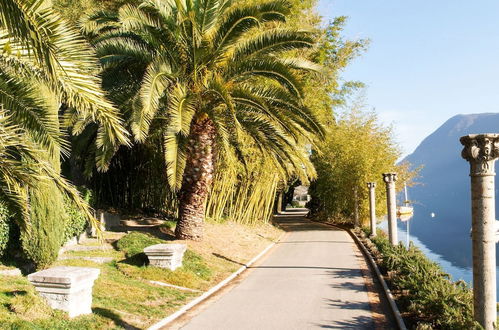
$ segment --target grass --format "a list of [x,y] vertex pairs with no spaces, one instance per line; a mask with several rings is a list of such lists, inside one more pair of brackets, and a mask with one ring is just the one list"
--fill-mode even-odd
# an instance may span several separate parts
[[112,257],[117,259],[124,258],[124,253],[114,250],[91,250],[87,251],[69,251],[65,252],[66,257],[67,256],[84,257]]
[[15,267],[14,266],[6,265],[0,263],[0,270],[6,270],[15,269]]
[[202,291],[206,291],[238,268],[241,262],[249,260],[261,251],[269,243],[269,239],[275,239],[281,232],[271,226],[248,227],[230,223],[226,224],[206,224],[206,239],[202,242],[179,241],[188,245],[184,258],[183,266],[174,271],[148,266],[141,249],[145,246],[168,242],[151,235],[134,232],[125,236],[115,245],[122,251],[110,250],[68,251],[65,256],[106,257],[113,257],[114,261],[104,264],[99,264],[81,259],[59,260],[53,266],[63,265],[99,268],[102,272],[94,284],[92,309],[93,314],[69,319],[65,313],[51,310],[37,294],[25,277],[0,277],[0,329],[115,329],[146,328],[172,313],[189,301],[200,294],[156,285],[148,281],[158,281]]
[[143,279],[150,281],[158,281],[183,287],[200,290],[205,289],[212,284],[211,280],[213,276],[213,272],[201,256],[189,250],[187,250],[184,256],[183,266],[173,271],[156,267],[151,267],[144,265],[135,265],[128,263],[125,261],[117,264],[117,268],[124,274],[130,277]]
[[71,320],[62,312],[54,312],[37,296],[29,282],[24,278],[17,278],[13,281],[0,281],[0,328],[5,329],[93,329],[124,328],[132,326],[141,328],[152,324],[173,311],[190,299],[194,294],[168,288],[159,287],[137,278],[133,278],[120,271],[115,262],[102,265],[83,260],[64,260],[56,262],[56,265],[63,265],[99,268],[101,273],[93,288],[93,314],[88,316],[81,316]]
[[11,277],[8,281],[4,280],[0,281],[0,328],[5,329],[98,329],[109,328],[107,329],[119,328],[111,319],[103,317],[97,314],[79,317],[70,321],[64,313],[57,311],[52,311],[37,294],[25,277]]
[[171,231],[174,232],[176,227],[177,221],[170,220],[166,220],[162,225],[161,223],[161,227],[167,228]]
[[123,251],[128,258],[134,257],[143,253],[144,248],[152,245],[166,243],[166,241],[160,239],[149,234],[137,232],[133,232],[120,239],[117,243],[117,248],[121,251]]

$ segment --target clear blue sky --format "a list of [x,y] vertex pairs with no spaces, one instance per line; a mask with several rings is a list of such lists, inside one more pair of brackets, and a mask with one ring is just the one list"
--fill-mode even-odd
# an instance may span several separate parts
[[367,86],[367,104],[376,110],[383,122],[395,124],[397,139],[406,154],[411,153],[421,140],[436,129],[448,119],[457,114],[492,112],[499,112],[499,1],[425,0],[319,0],[318,12],[327,20],[337,16],[349,16],[344,35],[349,39],[368,38],[372,41],[367,52],[353,62],[343,75],[346,80],[363,81]]

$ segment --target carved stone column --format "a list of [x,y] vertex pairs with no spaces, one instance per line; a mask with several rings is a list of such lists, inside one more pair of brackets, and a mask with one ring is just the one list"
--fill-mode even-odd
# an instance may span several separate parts
[[370,221],[371,237],[376,237],[376,222],[375,201],[375,191],[376,183],[374,182],[368,182],[367,185],[369,189],[369,195],[370,215]]
[[388,225],[389,240],[392,245],[397,245],[398,243],[397,223],[396,212],[396,197],[395,182],[397,179],[397,173],[383,173],[383,179],[386,184],[387,203]]
[[494,167],[495,161],[499,156],[499,134],[479,134],[460,137],[460,141],[464,146],[461,156],[470,163],[472,224],[473,283],[474,303],[474,318],[487,330],[496,328],[496,269],[495,230],[495,174]]

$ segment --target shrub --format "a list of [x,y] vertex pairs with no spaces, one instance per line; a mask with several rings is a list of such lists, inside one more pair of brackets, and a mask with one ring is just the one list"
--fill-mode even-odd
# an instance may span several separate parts
[[4,203],[0,202],[0,257],[2,257],[6,250],[10,235],[11,228],[10,224],[11,218],[11,216],[7,208]]
[[80,235],[85,229],[87,225],[87,220],[84,214],[75,206],[73,202],[68,199],[65,199],[65,206],[66,220],[64,230],[63,244],[75,236]]
[[124,252],[127,258],[132,258],[143,253],[144,248],[149,247],[147,246],[164,243],[166,242],[149,234],[137,232],[133,232],[126,235],[120,239],[117,243],[117,247],[119,250]]
[[[402,245],[392,246],[384,235],[371,239],[381,256],[381,269],[389,274],[389,282],[392,290],[399,293],[397,299],[399,306],[407,315],[417,328],[458,329],[469,329],[480,328],[473,320],[473,298],[471,289],[463,281],[452,282],[449,275],[443,271],[438,264],[429,260],[418,248],[411,244],[407,249]],[[369,241],[365,237],[363,241]]]
[[64,231],[64,226],[66,218],[64,207],[64,200],[62,195],[53,182],[39,182],[36,189],[32,189],[29,194],[30,200],[30,220],[26,227],[21,229],[21,239],[23,251],[27,258],[34,263],[37,269],[41,269],[47,267],[57,259],[58,253],[60,248],[63,243]]

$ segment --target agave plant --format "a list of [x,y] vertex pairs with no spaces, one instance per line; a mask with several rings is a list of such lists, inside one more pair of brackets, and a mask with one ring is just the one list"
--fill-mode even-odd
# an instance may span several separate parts
[[206,201],[212,182],[217,160],[245,160],[244,145],[249,144],[280,170],[303,172],[303,166],[308,167],[307,153],[303,145],[311,142],[321,128],[313,113],[302,104],[302,83],[300,78],[304,72],[321,70],[319,66],[303,58],[290,55],[298,50],[314,47],[314,38],[309,32],[286,28],[283,23],[290,6],[286,1],[273,1],[257,4],[247,4],[232,0],[150,0],[137,6],[125,5],[116,13],[102,12],[92,15],[84,25],[84,31],[92,38],[103,67],[104,83],[116,99],[122,101],[124,111],[129,114],[129,122],[135,141],[144,142],[151,136],[162,136],[169,186],[179,192],[179,221],[176,228],[176,236],[181,239],[201,239]]
[[[105,170],[108,162],[119,145],[128,143],[127,134],[121,123],[118,111],[105,99],[98,76],[99,66],[93,49],[75,29],[70,27],[50,9],[45,0],[3,0],[0,9],[0,103],[1,115],[0,129],[6,132],[14,132],[19,144],[19,148],[14,148],[9,145],[1,145],[0,149],[5,152],[2,165],[4,170],[11,166],[19,171],[24,168],[24,177],[11,177],[19,184],[11,185],[7,175],[3,175],[0,184],[5,195],[20,207],[28,201],[21,196],[22,187],[34,186],[29,184],[42,178],[51,178],[61,190],[71,196],[91,219],[90,214],[74,188],[60,177],[58,164],[61,153],[67,155],[69,151],[64,132],[66,128],[71,128],[74,134],[78,134],[89,124],[94,123],[96,130],[95,138],[96,148],[95,160],[99,170]],[[64,108],[65,121],[61,124],[61,113]],[[6,143],[13,140],[6,139],[1,142]],[[35,153],[27,152],[34,149]],[[44,152],[47,156],[40,156]],[[52,163],[47,159],[54,159]]]

